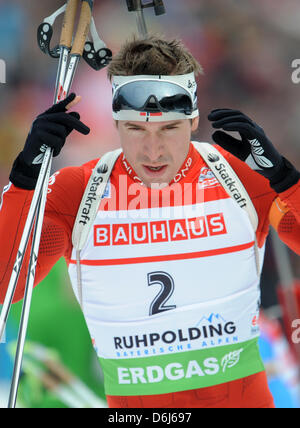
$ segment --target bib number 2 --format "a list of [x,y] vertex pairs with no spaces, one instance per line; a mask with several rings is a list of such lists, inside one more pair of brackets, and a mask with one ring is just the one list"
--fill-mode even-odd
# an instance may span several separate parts
[[172,295],[174,291],[174,281],[172,277],[168,273],[159,271],[155,272],[148,273],[147,277],[148,281],[148,286],[156,285],[160,285],[161,289],[152,302],[150,308],[149,315],[153,315],[176,308],[176,305],[166,305],[167,301],[169,300]]

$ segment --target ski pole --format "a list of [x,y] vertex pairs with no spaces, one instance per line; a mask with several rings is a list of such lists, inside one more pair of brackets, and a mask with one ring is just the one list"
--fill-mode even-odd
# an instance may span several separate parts
[[273,247],[275,260],[279,277],[279,281],[278,294],[283,308],[283,317],[285,324],[289,342],[294,350],[299,364],[300,364],[300,345],[298,344],[292,343],[291,338],[292,334],[291,329],[292,325],[292,321],[300,316],[296,299],[295,297],[294,288],[296,282],[293,273],[293,271],[287,248],[283,242],[282,243],[273,228],[271,231],[271,236]]
[[78,4],[79,0],[69,0],[67,4],[66,11],[64,17],[61,34],[59,47],[60,49],[59,65],[58,66],[56,82],[55,86],[54,103],[56,103],[65,97],[66,94],[63,94],[63,89],[67,66],[69,53],[71,48],[72,41],[72,37],[74,29],[76,14],[78,8]]
[[[28,215],[20,243],[15,262],[0,316],[0,340],[2,338],[12,302],[13,297],[26,251],[30,236],[34,223],[34,219],[37,213],[37,210],[41,195],[45,190],[46,185],[48,188],[48,183],[45,183],[45,178],[51,168],[51,150],[49,147],[45,153],[39,176]],[[69,40],[71,43],[73,28],[74,30],[74,22],[73,18],[74,14],[74,8],[78,0],[69,0],[68,5],[66,6],[72,5],[72,7],[62,7],[49,20],[45,20],[40,26],[40,45],[41,49],[55,57],[56,50],[50,50],[50,41],[52,34],[52,29],[51,25],[58,14],[65,10],[65,15],[61,37],[61,47],[64,48],[69,49],[67,45]],[[54,101],[56,104],[59,85],[63,77],[63,69],[62,65],[65,52],[62,48],[61,50],[60,59],[56,81]],[[71,38],[68,29],[69,24],[72,27]],[[48,39],[45,35],[48,34]],[[71,17],[67,16],[71,14]]]
[[[297,372],[298,382],[300,382],[300,343],[293,343],[292,338],[292,322],[300,316],[295,293],[295,286],[296,282],[294,277],[291,263],[286,245],[281,241],[273,228],[271,228],[271,238],[279,279],[279,283],[277,291],[280,304],[282,308],[282,316],[285,327],[287,339],[296,360],[298,369]],[[298,398],[300,398],[300,390],[298,386]]]
[[[54,58],[59,58],[63,46],[70,52],[72,33],[70,38],[67,34],[61,35],[60,44],[51,49],[50,45],[53,34],[53,26],[57,17],[61,14],[66,11],[67,3],[45,19],[38,27],[37,34],[37,42],[42,52]],[[99,70],[107,66],[112,58],[112,51],[108,49],[104,41],[99,36],[92,16],[90,27],[90,32],[92,37],[92,41],[88,40],[85,42],[84,49],[82,56],[85,61],[95,70]],[[73,6],[74,15],[68,19],[72,22],[71,24],[66,22],[66,28],[69,28],[75,17],[75,7]],[[61,85],[55,85],[62,91],[63,80],[61,80]],[[64,62],[62,59],[62,68],[66,65],[68,58]],[[79,0],[75,0],[78,4]]]
[[48,163],[44,163],[46,164],[42,164],[40,173],[29,211],[26,221],[15,261],[9,283],[4,301],[2,307],[0,318],[0,340],[2,338],[12,302],[22,265],[29,240],[30,236],[34,223],[35,218],[45,179],[46,173],[48,167]]
[[[34,284],[35,274],[41,235],[47,192],[43,188],[43,192],[39,201],[35,226],[33,236],[33,240],[30,257],[23,303],[19,330],[17,344],[16,354],[8,404],[8,408],[14,408],[16,404],[17,394],[20,376],[23,354],[29,317],[32,295]],[[49,183],[50,173],[50,169],[48,169],[45,179],[45,183]]]
[[72,84],[73,80],[79,61],[83,54],[85,42],[87,38],[91,22],[92,16],[92,12],[94,0],[82,0],[81,12],[77,30],[76,34],[70,54],[70,60],[68,68],[66,74],[64,82],[63,89],[64,99]]
[[136,19],[139,36],[143,38],[148,38],[148,31],[144,15],[144,9],[146,8],[153,7],[156,16],[161,15],[165,13],[165,9],[164,5],[163,0],[155,0],[149,3],[145,3],[141,0],[126,0],[127,4],[128,12],[136,12]]
[[[22,235],[21,241],[24,241],[21,250],[19,248],[16,262],[5,299],[0,320],[0,332],[2,337],[8,316],[16,286],[24,256],[33,226],[34,218],[36,216],[36,222],[34,230],[28,273],[18,337],[18,342],[12,382],[9,400],[9,407],[15,407],[24,346],[29,316],[32,292],[35,275],[37,258],[42,228],[48,186],[50,174],[52,155],[52,150],[47,148],[43,161],[36,189],[30,209],[30,216],[28,216],[26,223],[27,226]],[[79,49],[83,50],[86,34],[86,28],[88,27],[91,14],[86,13],[86,8],[82,7],[80,18],[80,25],[77,31],[75,39],[77,38],[77,57],[81,56]],[[72,78],[68,82],[63,84],[64,93],[68,94],[74,75],[76,67],[72,74]],[[57,94],[57,85],[60,83],[58,78],[56,82],[55,94]],[[82,5],[85,3],[93,4],[90,1],[82,0]],[[58,74],[62,73],[63,68],[59,68]],[[73,12],[72,8],[67,9],[68,13]],[[65,22],[69,21],[65,18]],[[76,64],[78,63],[78,58]]]

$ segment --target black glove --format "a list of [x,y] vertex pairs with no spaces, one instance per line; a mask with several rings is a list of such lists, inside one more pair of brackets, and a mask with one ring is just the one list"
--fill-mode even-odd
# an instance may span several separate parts
[[64,100],[54,105],[46,111],[38,116],[33,123],[25,143],[24,149],[18,156],[14,163],[10,176],[10,181],[16,186],[24,189],[31,190],[35,188],[43,159],[47,146],[53,148],[53,155],[57,157],[65,143],[67,137],[74,129],[86,136],[91,130],[80,121],[80,115],[76,112],[66,113],[66,107],[76,96],[73,92]]
[[212,126],[217,129],[221,128],[226,131],[237,132],[241,135],[241,140],[234,137],[222,131],[216,131],[212,136],[213,140],[227,151],[231,153],[238,158],[248,164],[248,166],[268,179],[272,188],[278,193],[285,191],[297,183],[300,177],[300,173],[296,170],[290,162],[280,155],[271,142],[266,136],[262,128],[260,127],[244,114],[240,111],[228,109],[218,109],[213,111],[209,114],[208,119],[213,122]]

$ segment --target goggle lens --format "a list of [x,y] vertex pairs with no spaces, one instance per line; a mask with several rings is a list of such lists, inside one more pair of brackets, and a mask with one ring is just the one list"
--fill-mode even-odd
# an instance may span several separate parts
[[114,95],[113,102],[113,111],[117,112],[121,110],[126,110],[131,109],[146,112],[176,112],[190,115],[197,106],[193,106],[193,102],[191,94],[179,85],[159,80],[151,81],[140,81],[130,82],[117,89]]

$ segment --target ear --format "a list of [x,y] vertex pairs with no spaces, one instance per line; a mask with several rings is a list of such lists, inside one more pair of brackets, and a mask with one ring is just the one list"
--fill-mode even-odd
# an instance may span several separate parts
[[198,129],[199,121],[199,116],[198,116],[192,119],[192,132],[196,131]]

